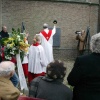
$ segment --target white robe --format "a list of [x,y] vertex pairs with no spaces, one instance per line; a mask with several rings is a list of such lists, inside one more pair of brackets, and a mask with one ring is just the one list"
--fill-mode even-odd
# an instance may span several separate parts
[[[40,35],[39,33],[41,40],[41,44],[43,47],[45,51],[45,53],[49,63],[53,61],[54,60],[53,55],[53,36],[56,32],[56,27],[55,25],[52,31],[51,35],[48,41],[46,39],[40,31]],[[48,33],[49,29],[47,28],[43,30],[46,31],[44,32]]]
[[46,72],[46,68],[48,64],[47,58],[46,58],[43,47],[41,45],[35,46],[31,45],[29,49],[29,60],[28,71],[32,73],[37,74],[44,72]]

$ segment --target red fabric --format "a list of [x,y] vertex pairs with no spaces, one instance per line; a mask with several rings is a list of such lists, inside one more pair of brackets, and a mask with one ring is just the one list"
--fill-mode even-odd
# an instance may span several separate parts
[[48,30],[50,31],[47,33],[43,30],[42,32],[41,30],[42,35],[46,38],[47,42],[50,38],[52,33],[52,30]]
[[35,44],[31,44],[34,46],[38,46],[39,44],[37,41]]
[[28,63],[24,64],[22,64],[23,69],[25,77],[28,77]]
[[[3,46],[1,50],[2,50],[1,56],[3,61],[4,60],[5,60],[4,47]],[[15,57],[14,57],[12,57],[10,61],[14,63],[15,65],[17,62]]]
[[44,76],[45,74],[45,72],[44,72],[37,74],[33,74],[35,73],[28,72],[28,81],[29,83],[35,78],[39,76]]
[[4,60],[5,59],[4,52],[1,53],[2,60]]
[[1,50],[4,51],[4,47],[2,47]]
[[21,96],[17,99],[20,100],[43,100],[45,99],[34,98]]
[[16,58],[12,57],[12,59],[10,61],[16,64],[17,63]]
[[6,59],[5,58],[4,51],[4,47],[1,48],[2,53],[1,54],[2,60]]

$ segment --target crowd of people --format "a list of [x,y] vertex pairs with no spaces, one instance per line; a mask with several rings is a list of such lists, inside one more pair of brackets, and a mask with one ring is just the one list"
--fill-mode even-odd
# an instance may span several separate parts
[[[36,34],[33,38],[33,42],[26,53],[25,54],[22,63],[24,74],[26,78],[26,81],[28,78],[29,93],[28,97],[36,98],[40,98],[46,100],[99,100],[100,98],[100,66],[99,68],[100,62],[100,33],[93,35],[90,42],[90,48],[92,53],[87,55],[82,55],[84,46],[85,45],[82,45],[82,49],[78,49],[81,51],[79,52],[81,56],[78,56],[75,61],[73,68],[69,74],[67,78],[68,84],[72,86],[73,86],[73,90],[68,87],[62,83],[67,72],[67,68],[65,67],[63,62],[59,60],[54,60],[53,55],[53,47],[52,49],[53,41],[53,36],[56,32],[56,23],[54,23],[54,27],[51,31],[50,29],[49,31],[48,24],[44,24],[43,26],[43,30],[38,34]],[[0,100],[18,100],[18,99],[21,95],[21,93],[19,89],[18,90],[19,79],[17,74],[15,70],[16,60],[16,58],[13,58],[9,61],[5,61],[4,56],[5,58],[4,51],[3,47],[5,46],[1,45],[0,68]],[[2,30],[0,33],[0,39],[9,37],[6,26],[2,26]],[[83,41],[84,42],[86,35],[84,30],[83,29],[82,34],[78,34],[76,38],[79,42],[81,45]],[[26,33],[25,39],[25,43],[29,44],[28,43],[28,33]]]

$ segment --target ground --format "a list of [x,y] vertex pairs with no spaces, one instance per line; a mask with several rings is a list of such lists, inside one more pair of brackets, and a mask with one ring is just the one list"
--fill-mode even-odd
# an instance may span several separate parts
[[66,68],[67,66],[67,70],[66,75],[64,79],[63,83],[68,86],[67,77],[71,70],[72,70],[74,62],[74,60],[66,60],[68,61],[64,61],[64,64]]

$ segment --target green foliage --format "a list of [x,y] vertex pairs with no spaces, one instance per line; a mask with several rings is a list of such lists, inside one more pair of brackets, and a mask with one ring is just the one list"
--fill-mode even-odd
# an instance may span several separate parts
[[26,51],[24,50],[30,45],[27,45],[24,41],[25,35],[24,34],[20,34],[20,30],[19,27],[16,31],[13,27],[12,30],[12,32],[9,38],[4,38],[0,41],[2,45],[3,43],[4,47],[5,59],[9,59],[9,60],[13,57],[11,56],[16,56],[16,54],[20,53],[21,57],[21,60],[23,60],[24,55]]
[[22,50],[20,53],[21,62],[22,60],[23,62],[23,59],[25,54]]

